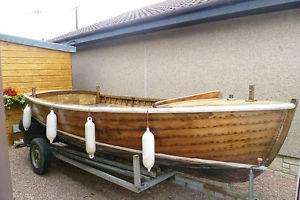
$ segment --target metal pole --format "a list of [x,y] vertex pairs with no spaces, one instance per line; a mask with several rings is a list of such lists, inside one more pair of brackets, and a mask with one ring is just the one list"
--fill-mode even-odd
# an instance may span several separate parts
[[[93,160],[97,162],[102,163],[109,165],[110,165],[123,169],[128,170],[133,172],[133,165],[128,163],[129,164],[123,163],[119,163],[121,162],[105,159],[103,157],[95,156]],[[53,149],[56,151],[63,152],[84,158],[88,158],[87,154],[85,153],[64,147],[60,147],[55,145],[56,144],[52,144],[51,147]],[[145,177],[148,176],[154,178],[156,177],[156,174],[149,172],[146,170],[140,167],[141,175],[145,175],[141,177],[143,178],[147,178]]]
[[134,184],[137,189],[140,189],[141,188],[141,184],[140,169],[140,164],[139,155],[134,155],[133,158],[133,164],[134,180]]
[[298,171],[298,175],[297,184],[296,191],[295,200],[300,200],[300,163],[299,161]]
[[134,184],[131,183],[125,180],[119,178],[115,176],[109,174],[100,170],[94,168],[80,162],[74,160],[56,152],[52,152],[56,158],[57,158],[64,161],[81,169],[95,175],[113,183],[114,183],[130,190],[138,193],[137,189],[135,188]]
[[78,6],[75,7],[76,23],[76,30],[78,30]]
[[13,198],[13,194],[11,182],[11,176],[9,163],[8,150],[5,125],[5,120],[4,107],[3,98],[2,94],[3,94],[2,87],[2,83],[1,62],[1,56],[0,58],[0,91],[1,95],[0,104],[0,175],[1,179],[0,184],[0,199],[7,200],[12,200]]
[[254,178],[253,169],[254,168],[250,167],[249,172],[249,189],[248,200],[254,200]]

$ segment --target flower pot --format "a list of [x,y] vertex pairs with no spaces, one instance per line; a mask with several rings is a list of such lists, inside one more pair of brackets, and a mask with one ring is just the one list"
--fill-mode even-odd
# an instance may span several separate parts
[[18,140],[23,138],[23,133],[13,133],[13,125],[18,124],[19,124],[19,121],[22,117],[22,108],[21,106],[17,106],[9,109],[6,108],[5,110],[6,124],[6,129],[8,145],[13,145],[15,140]]

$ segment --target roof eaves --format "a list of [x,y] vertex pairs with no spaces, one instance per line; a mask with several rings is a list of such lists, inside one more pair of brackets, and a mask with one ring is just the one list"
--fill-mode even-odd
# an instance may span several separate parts
[[152,21],[148,21],[135,24],[128,26],[124,26],[116,28],[111,30],[98,32],[93,32],[92,34],[76,37],[59,43],[71,45],[78,46],[95,41],[99,41],[122,37],[126,36],[131,35],[172,28],[174,27],[185,26],[194,24],[220,20],[231,18],[263,13],[287,9],[296,8],[300,8],[300,0],[274,0],[270,1],[256,0],[250,0],[246,1],[242,1],[235,3],[203,10],[186,13],[179,15],[156,19]]
[[43,48],[47,49],[63,51],[68,52],[76,52],[76,47],[67,45],[65,44],[61,44],[49,42],[44,41],[36,40],[20,37],[3,34],[0,34],[0,41],[2,41],[14,43],[18,44],[31,46]]
[[[65,38],[63,37],[64,35],[57,37],[50,40],[48,41],[58,42],[58,43],[76,38],[85,36],[93,34],[99,32],[105,32],[111,30],[120,28],[137,24],[142,23],[146,23],[146,22],[158,20],[158,19],[170,17],[175,15],[179,15],[201,9],[201,10],[208,9],[213,7],[220,6],[226,4],[231,4],[236,1],[242,1],[240,0],[221,0],[223,1],[217,0],[211,0],[209,1],[205,5],[199,4],[201,5],[196,5],[191,7],[187,7],[183,9],[179,9],[171,12],[160,13],[159,15],[148,16],[144,18],[140,18],[136,20],[132,21],[128,21],[124,23],[112,25],[105,28],[101,28],[101,30],[95,30],[87,32],[83,31],[79,33],[80,29],[76,31],[70,32],[72,33],[75,32],[75,35],[68,36]],[[83,29],[87,28],[90,26],[82,28]],[[71,33],[67,33],[66,35],[70,34]],[[96,25],[94,24],[95,25],[90,25],[92,26]]]

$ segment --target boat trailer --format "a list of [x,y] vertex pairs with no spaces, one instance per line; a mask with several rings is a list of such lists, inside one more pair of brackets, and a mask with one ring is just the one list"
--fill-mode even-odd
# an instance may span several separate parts
[[[162,169],[157,167],[155,171],[148,172],[141,164],[139,155],[132,155],[132,164],[126,160],[126,161],[119,158],[111,157],[111,156],[107,158],[107,156],[98,154],[93,159],[89,159],[87,154],[68,145],[62,143],[54,144],[50,144],[43,138],[34,138],[30,145],[30,153],[31,163],[34,168],[42,162],[41,160],[47,158],[47,153],[44,152],[46,148],[49,154],[50,155],[58,159],[68,163],[74,166],[97,176],[134,192],[139,193],[174,176],[174,183],[195,189],[201,192],[207,193],[207,187],[209,192],[215,194],[219,194],[216,192],[222,190],[235,199],[239,199],[258,200],[254,195],[254,180],[253,169],[258,169],[263,170],[267,167],[261,166],[253,166],[249,168],[249,188],[247,198],[245,196],[219,188],[217,191],[209,190],[211,184],[209,184],[188,178],[186,178],[178,172],[168,169]],[[39,147],[45,148],[42,150],[34,147],[36,140],[45,144]],[[34,170],[37,174],[42,174],[44,173],[39,173]]]

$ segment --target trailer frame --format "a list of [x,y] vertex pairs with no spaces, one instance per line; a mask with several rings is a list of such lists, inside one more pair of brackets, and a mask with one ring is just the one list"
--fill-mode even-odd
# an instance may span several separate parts
[[[165,180],[170,178],[176,174],[176,172],[172,170],[165,170],[158,173],[149,172],[145,169],[141,169],[140,162],[140,155],[133,155],[132,160],[132,166],[107,159],[96,155],[94,159],[89,159],[85,154],[79,151],[65,147],[59,147],[52,144],[50,147],[53,156],[56,158],[97,176],[120,186],[137,193],[139,193],[151,187],[160,183]],[[107,172],[107,171],[127,177],[127,179],[122,177],[113,175]],[[129,178],[133,179],[133,183],[127,180]]]

